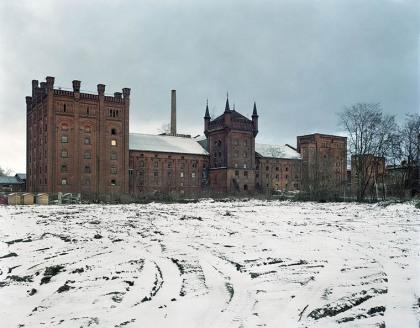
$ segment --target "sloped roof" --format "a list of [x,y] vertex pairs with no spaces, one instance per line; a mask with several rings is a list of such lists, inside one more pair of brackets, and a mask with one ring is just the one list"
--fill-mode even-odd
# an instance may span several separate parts
[[0,184],[22,184],[23,182],[18,180],[15,176],[0,176]]
[[[252,121],[251,120],[242,114],[238,112],[235,110],[230,110],[229,112],[231,115],[232,119],[244,119],[248,121]],[[225,112],[223,113],[214,119],[210,121],[212,122],[221,121],[225,120],[224,119],[224,115],[227,113]]]
[[151,151],[172,153],[193,154],[204,155],[208,155],[208,152],[195,140],[191,138],[180,137],[174,136],[158,135],[154,135],[137,133],[129,133],[129,150]]
[[275,158],[292,159],[301,159],[301,155],[298,152],[286,145],[280,145],[260,144],[256,143],[255,145],[255,149],[257,153],[263,157]]

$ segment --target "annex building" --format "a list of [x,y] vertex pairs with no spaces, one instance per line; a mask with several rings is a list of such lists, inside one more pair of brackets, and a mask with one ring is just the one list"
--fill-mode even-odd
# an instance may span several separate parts
[[74,80],[72,91],[54,88],[54,77],[47,77],[45,82],[32,81],[32,95],[26,97],[27,119],[27,190],[33,192],[63,192],[80,193],[93,197],[128,194],[136,198],[155,193],[171,194],[230,193],[251,193],[284,190],[292,191],[312,188],[321,182],[339,192],[346,184],[346,138],[319,134],[297,137],[297,148],[287,145],[271,145],[255,143],[259,131],[257,107],[255,103],[250,108],[250,118],[231,108],[227,99],[224,111],[219,117],[211,118],[207,104],[204,113],[203,136],[194,138],[176,133],[176,92],[172,89],[171,106],[171,131],[165,134],[154,135],[129,132],[130,88],[125,88],[111,96],[105,94],[105,85],[97,84],[97,94],[83,93],[80,89],[81,81]]

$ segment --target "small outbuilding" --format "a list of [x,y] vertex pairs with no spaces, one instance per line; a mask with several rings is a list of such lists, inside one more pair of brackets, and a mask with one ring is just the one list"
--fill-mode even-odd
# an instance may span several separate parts
[[36,195],[36,204],[41,205],[48,205],[49,201],[49,197],[48,194],[44,193],[40,193]]
[[24,193],[22,196],[22,204],[25,205],[33,205],[34,203],[34,195],[31,193]]
[[17,193],[12,193],[8,195],[8,204],[11,205],[20,205],[21,203],[21,196]]

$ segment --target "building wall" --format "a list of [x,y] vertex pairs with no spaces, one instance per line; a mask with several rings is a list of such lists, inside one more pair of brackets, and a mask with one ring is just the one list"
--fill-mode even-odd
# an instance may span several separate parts
[[326,191],[339,195],[343,194],[345,189],[346,183],[347,151],[347,139],[344,137],[320,134],[311,134],[313,135],[297,136],[297,150],[301,153],[302,159],[302,189],[309,192]]
[[54,77],[47,77],[47,81],[42,83],[38,87],[38,81],[33,81],[32,97],[27,97],[27,179],[28,191],[41,192],[79,192],[101,194],[128,193],[128,175],[129,101],[130,89],[125,88],[122,93],[115,93],[113,97],[105,95],[105,85],[98,84],[98,94],[80,93],[80,81],[73,81],[73,92],[54,88]]
[[300,190],[301,186],[301,171],[302,161],[299,159],[290,159],[268,158],[258,158],[257,161],[257,178],[256,178],[258,189],[263,192],[269,192],[278,190],[285,191],[293,191]]
[[146,152],[130,150],[129,173],[129,186],[130,194],[136,197],[146,194],[159,192],[169,194],[169,193],[186,194],[190,195],[200,193],[205,187],[207,183],[208,162],[209,158],[205,155],[153,152],[148,151]]
[[208,140],[209,163],[210,165],[209,175],[210,189],[216,192],[232,193],[243,192],[251,192],[255,191],[256,162],[255,161],[255,137],[257,133],[257,117],[255,116],[252,121],[238,113],[229,109],[227,101],[225,112],[219,117],[213,120],[205,117],[205,134]]

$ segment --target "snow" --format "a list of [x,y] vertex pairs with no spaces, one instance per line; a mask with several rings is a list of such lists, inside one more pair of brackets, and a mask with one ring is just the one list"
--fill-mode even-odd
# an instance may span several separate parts
[[261,156],[270,158],[291,159],[301,159],[301,155],[295,150],[286,145],[278,145],[262,144],[256,143],[255,146],[256,152],[260,154]]
[[0,206],[0,313],[1,327],[272,327],[418,327],[420,312],[419,210],[410,204],[380,205],[336,203],[328,204],[260,201],[226,202],[204,200],[194,204],[102,205],[34,206]]
[[208,155],[208,153],[198,142],[191,138],[173,136],[159,135],[154,135],[135,133],[130,133],[129,138],[129,150],[152,151],[174,153],[189,154]]

